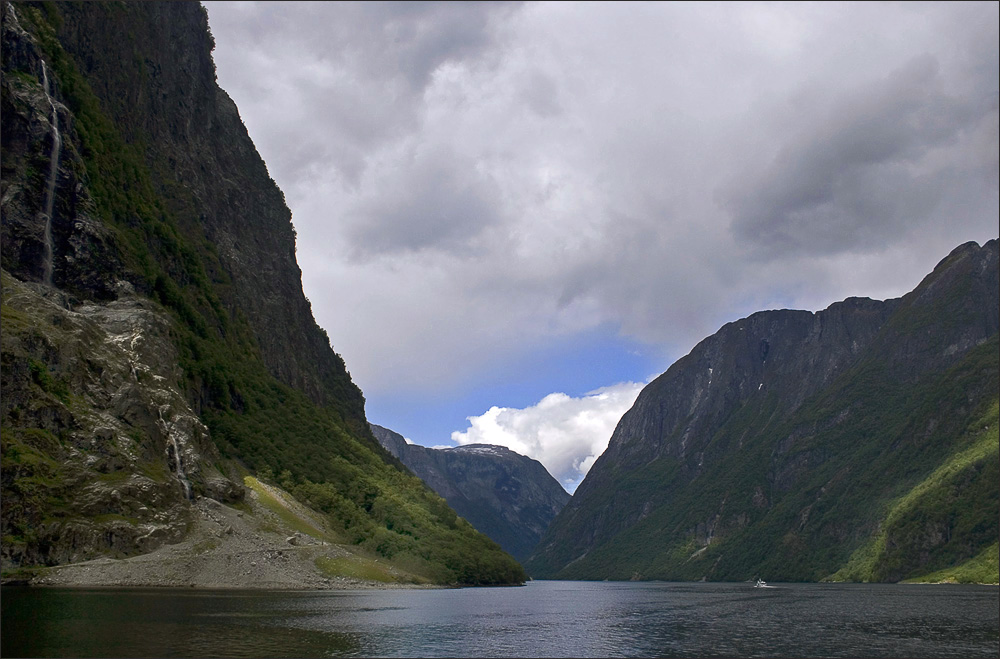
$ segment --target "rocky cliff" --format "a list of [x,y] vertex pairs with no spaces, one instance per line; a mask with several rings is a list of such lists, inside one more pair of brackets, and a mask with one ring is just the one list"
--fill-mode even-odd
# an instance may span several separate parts
[[621,419],[606,450],[553,524],[527,565],[532,574],[568,578],[672,578],[747,579],[759,573],[772,579],[813,580],[834,575],[861,580],[898,580],[973,560],[997,540],[997,355],[998,299],[997,240],[981,247],[973,242],[957,248],[912,292],[898,300],[848,299],[821,312],[765,311],[726,325],[643,389],[631,410]]
[[3,16],[2,351],[3,381],[3,558],[8,565],[62,563],[109,553],[119,555],[149,550],[183,536],[188,523],[188,499],[204,494],[229,502],[243,498],[242,489],[219,472],[217,451],[184,389],[178,349],[171,335],[175,322],[163,307],[139,293],[147,282],[129,270],[113,227],[101,221],[99,204],[93,198],[75,115],[64,102],[54,61],[27,30],[37,26],[32,8],[3,3]]
[[400,434],[372,423],[372,431],[380,443],[432,489],[445,499],[452,508],[481,532],[487,535],[518,560],[526,560],[553,518],[569,502],[570,496],[539,462],[500,446],[477,444],[444,449],[434,449],[407,443]]
[[244,495],[243,478],[257,471],[326,515],[345,541],[384,558],[409,559],[411,570],[435,581],[477,583],[518,581],[524,575],[512,559],[466,525],[379,446],[366,425],[363,396],[312,315],[302,289],[290,212],[250,139],[233,102],[216,84],[206,12],[198,3],[1,3],[2,14],[2,317],[3,569],[146,552],[183,537],[191,523],[191,502],[201,496],[237,506]]
[[[267,369],[285,383],[308,393],[315,402],[332,404],[357,427],[364,427],[363,396],[346,374],[344,364],[314,320],[302,290],[290,212],[249,137],[232,100],[217,86],[210,52],[214,46],[203,10],[180,3],[159,2],[150,4],[64,3],[55,8],[41,7],[55,24],[53,35],[67,56],[49,62],[57,112],[66,133],[56,181],[55,212],[51,218],[53,283],[82,297],[110,297],[119,278],[129,279],[145,294],[155,287],[141,267],[107,272],[106,240],[97,242],[80,234],[80,222],[94,221],[94,200],[114,220],[131,223],[146,219],[143,215],[169,214],[173,228],[184,234],[196,254],[177,254],[177,260],[198,258],[227,313],[244,315]],[[36,143],[49,141],[50,122],[36,83],[21,78],[13,81],[22,94],[34,94],[33,120],[24,126],[19,112],[9,112],[4,137],[12,182],[5,208],[4,261],[11,273],[28,281],[37,278],[44,244],[37,226],[41,197],[17,185],[25,166],[40,184],[49,152]],[[43,58],[14,18],[5,24],[5,63],[10,72],[37,73]],[[122,193],[112,187],[149,187],[142,192],[153,209],[126,199],[106,199]],[[73,135],[80,111],[88,115],[103,114],[104,127],[85,126],[85,135]],[[197,273],[186,272],[188,263],[167,263],[166,272],[182,285]],[[96,153],[93,137],[122,141],[120,153]],[[29,151],[17,136],[31,134],[37,170],[20,158]],[[65,91],[59,74],[72,66],[78,73]],[[80,149],[95,160],[83,182]],[[169,229],[157,227],[159,242],[170,243]],[[85,84],[94,95],[88,99],[77,87]],[[114,135],[90,135],[104,130]]]

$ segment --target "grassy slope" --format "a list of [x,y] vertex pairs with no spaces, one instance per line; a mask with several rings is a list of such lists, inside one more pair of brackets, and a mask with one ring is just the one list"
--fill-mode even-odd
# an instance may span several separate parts
[[[847,564],[831,576],[829,580],[862,581],[880,581],[904,571],[906,578],[927,581],[944,579],[914,575],[943,566],[946,574],[952,566],[966,566],[956,571],[966,579],[974,573],[980,579],[985,558],[993,554],[993,573],[985,575],[989,583],[997,583],[996,558],[996,543],[977,556],[969,559],[970,547],[979,547],[997,536],[996,520],[989,522],[990,514],[997,509],[1000,451],[998,440],[998,401],[984,415],[973,422],[958,445],[968,447],[957,450],[926,478],[888,505],[878,530],[871,539],[853,553]],[[932,563],[915,568],[911,566],[913,554],[921,551],[920,542],[927,533],[933,533],[935,528],[946,528],[960,540],[945,544],[946,551],[937,551]]]
[[998,584],[1000,569],[1000,543],[994,543],[974,558],[959,565],[905,580],[908,583],[961,583]]
[[[173,205],[158,195],[139,144],[125,142],[58,41],[53,26],[61,20],[55,7],[47,4],[40,9],[18,5],[24,27],[36,35],[56,74],[66,104],[73,113],[86,171],[80,173],[94,200],[93,212],[112,230],[126,276],[142,291],[171,311],[176,320],[175,337],[187,381],[178,384],[200,403],[204,418],[224,456],[254,471],[283,474],[282,484],[328,516],[332,528],[350,542],[384,557],[408,563],[414,571],[438,583],[518,583],[526,577],[521,567],[492,541],[478,533],[417,479],[403,472],[370,437],[351,430],[336,405],[322,408],[269,374],[260,358],[249,327],[239,313],[229,313],[219,301],[218,289],[229,284],[212,246],[204,235],[178,229],[178,221],[167,209]],[[32,465],[35,478],[47,478],[46,457],[34,449],[6,457]]]
[[[323,516],[303,505],[282,488],[264,483],[252,476],[245,476],[244,484],[256,493],[258,502],[277,517],[279,526],[275,531],[296,532],[324,542],[343,545],[345,541],[341,535],[333,530]],[[387,583],[427,583],[431,580],[422,574],[409,572],[407,568],[412,568],[411,562],[387,560],[376,553],[359,548],[353,548],[347,555],[332,556],[322,555],[316,557],[314,562],[318,570],[327,577],[342,577]]]

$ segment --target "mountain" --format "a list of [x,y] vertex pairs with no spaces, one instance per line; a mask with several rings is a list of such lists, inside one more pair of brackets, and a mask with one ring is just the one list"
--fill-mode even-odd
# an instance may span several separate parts
[[569,502],[570,496],[539,462],[501,446],[478,444],[442,449],[434,449],[407,443],[401,434],[371,423],[372,433],[384,447],[444,499],[458,514],[516,558],[523,561],[528,557],[553,518]]
[[815,580],[900,581],[942,570],[972,580],[997,581],[998,501],[998,245],[995,239],[982,246],[971,242],[957,247],[910,293],[896,300],[847,299],[817,313],[786,310],[760,312],[722,327],[644,388],[616,428],[607,449],[552,524],[526,565],[532,576],[568,579],[676,579],[743,580],[759,575],[771,580]]
[[2,344],[2,556],[4,572],[148,552],[186,538],[200,497],[239,507],[262,495],[244,485],[253,473],[317,511],[344,546],[383,562],[389,559],[421,579],[445,583],[517,583],[525,578],[520,566],[489,539],[476,532],[374,440],[365,418],[364,399],[303,296],[290,212],[248,135],[233,101],[217,86],[206,12],[198,3],[4,3],[2,7]]

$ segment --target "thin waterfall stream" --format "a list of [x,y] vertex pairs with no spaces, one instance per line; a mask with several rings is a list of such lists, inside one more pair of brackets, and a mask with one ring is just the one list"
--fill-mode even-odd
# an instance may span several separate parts
[[171,433],[171,441],[173,446],[176,470],[178,480],[180,481],[184,489],[186,499],[191,499],[191,489],[190,482],[186,477],[182,462],[182,458],[176,437]]
[[44,209],[45,219],[44,241],[45,245],[44,280],[45,285],[52,285],[54,255],[53,250],[52,227],[52,218],[54,209],[56,180],[58,175],[58,170],[61,145],[61,137],[58,124],[58,113],[50,91],[50,84],[45,61],[41,60],[44,93],[49,103],[52,112],[50,123],[52,131],[52,143]]
[[170,442],[173,450],[173,454],[176,477],[183,487],[186,500],[191,498],[191,486],[190,482],[187,478],[183,465],[183,460],[179,443],[173,428],[163,417],[161,409],[158,413],[160,426]]

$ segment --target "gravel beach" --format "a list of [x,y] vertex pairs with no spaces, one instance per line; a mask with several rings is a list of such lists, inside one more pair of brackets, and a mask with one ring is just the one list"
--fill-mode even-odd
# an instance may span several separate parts
[[[399,588],[426,588],[434,586],[376,581],[324,574],[316,565],[317,559],[334,559],[352,556],[352,552],[344,547],[288,528],[279,517],[262,505],[258,493],[248,489],[246,500],[251,510],[250,514],[208,498],[199,498],[192,502],[190,529],[182,542],[165,545],[150,553],[122,559],[104,558],[53,567],[31,581],[31,585],[97,587],[174,587],[313,590],[318,589]],[[392,566],[385,566],[388,573],[394,573]],[[276,488],[268,488],[272,493],[277,494]]]

